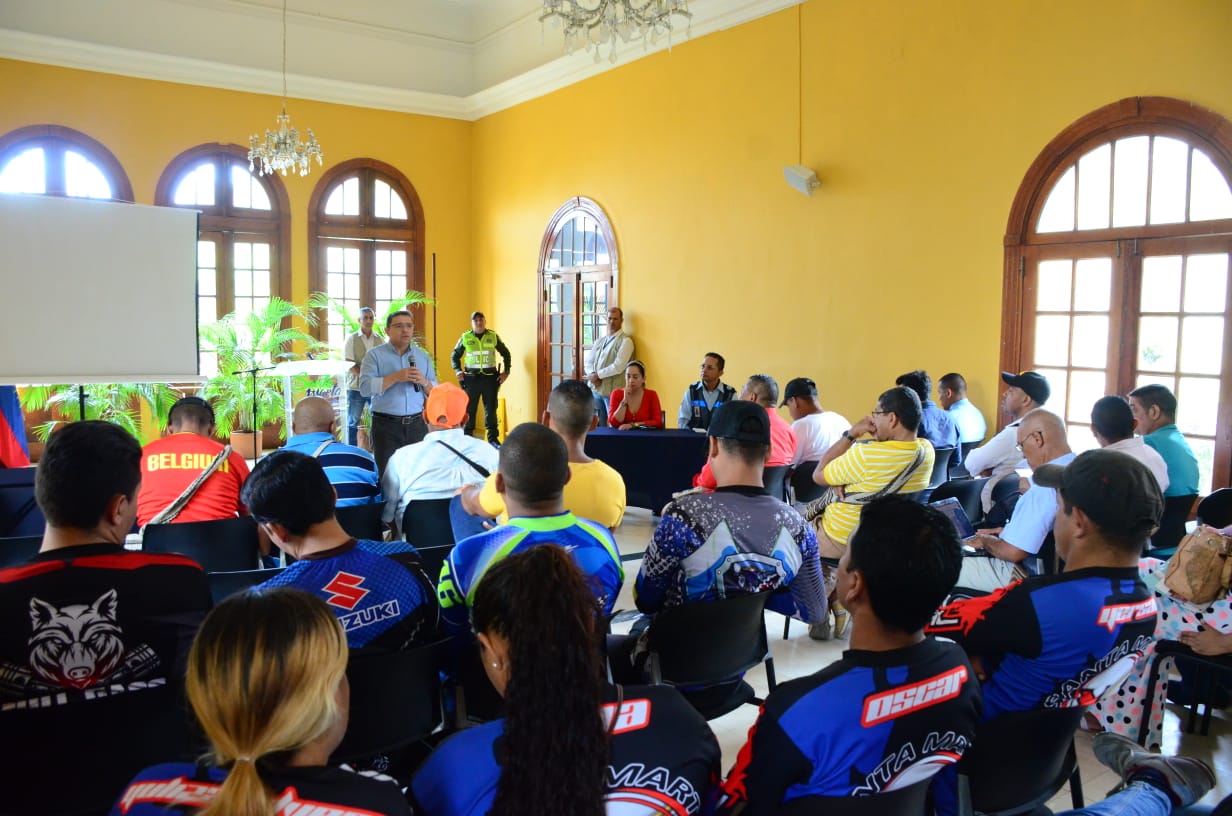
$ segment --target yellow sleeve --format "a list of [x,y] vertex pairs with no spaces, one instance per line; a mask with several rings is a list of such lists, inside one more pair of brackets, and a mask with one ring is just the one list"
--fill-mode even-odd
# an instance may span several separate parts
[[502,498],[495,488],[495,474],[491,474],[485,481],[479,496],[479,501],[485,513],[504,522],[505,506]]

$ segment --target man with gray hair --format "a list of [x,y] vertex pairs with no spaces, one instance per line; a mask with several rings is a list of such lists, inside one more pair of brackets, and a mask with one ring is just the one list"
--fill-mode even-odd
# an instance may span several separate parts
[[[784,466],[791,464],[794,456],[797,441],[795,433],[790,425],[777,413],[776,406],[778,402],[779,390],[776,380],[768,374],[755,374],[750,377],[744,386],[738,399],[757,403],[765,409],[769,418],[771,434],[771,448],[764,467]],[[712,489],[718,486],[708,460],[698,475],[694,477],[694,486]]]
[[608,334],[594,341],[585,379],[592,392],[599,426],[607,426],[609,410],[608,399],[615,389],[622,386],[625,367],[633,357],[634,343],[630,334],[623,329],[624,318],[622,308],[610,307],[607,318]]
[[364,409],[370,402],[370,398],[363,396],[360,392],[359,380],[360,368],[364,357],[368,351],[380,342],[380,337],[374,331],[375,313],[371,307],[363,306],[359,312],[360,329],[348,336],[344,344],[344,358],[352,363],[347,379],[348,417],[348,444],[356,446],[359,423]]

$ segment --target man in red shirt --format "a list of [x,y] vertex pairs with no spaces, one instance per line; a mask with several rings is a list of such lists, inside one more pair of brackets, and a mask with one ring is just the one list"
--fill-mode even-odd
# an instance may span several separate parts
[[[796,436],[790,425],[777,413],[776,406],[778,402],[779,388],[774,378],[765,374],[757,374],[751,376],[742,389],[739,399],[758,403],[764,407],[769,417],[771,433],[771,449],[764,467],[773,467],[791,464],[796,446]],[[718,485],[707,460],[700,473],[695,476],[693,482],[694,487],[713,489]]]
[[[168,435],[143,447],[141,466],[141,486],[138,496],[137,523],[143,526],[174,502],[199,475],[208,468],[224,447],[213,439],[215,427],[213,408],[198,396],[180,398],[170,410],[168,420]],[[197,490],[173,521],[177,523],[221,519],[248,514],[240,499],[240,490],[249,473],[248,465],[239,454],[232,452]]]

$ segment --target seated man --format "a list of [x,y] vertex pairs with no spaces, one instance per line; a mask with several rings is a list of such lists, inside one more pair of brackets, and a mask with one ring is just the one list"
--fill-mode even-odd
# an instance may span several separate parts
[[1176,425],[1177,400],[1174,394],[1164,385],[1152,384],[1136,389],[1129,394],[1129,402],[1136,424],[1137,431],[1142,435],[1144,443],[1158,452],[1167,465],[1169,483],[1164,493],[1165,497],[1189,496],[1199,494],[1199,470],[1196,456]]
[[700,366],[701,379],[686,388],[678,413],[678,428],[685,429],[704,430],[708,427],[712,413],[718,406],[734,400],[737,395],[733,387],[720,381],[725,369],[725,358],[716,352],[706,353]]
[[1097,400],[1091,412],[1092,432],[1100,447],[1121,452],[1141,461],[1155,476],[1165,494],[1170,484],[1168,476],[1167,465],[1161,455],[1153,448],[1147,445],[1143,437],[1134,436],[1136,421],[1128,401],[1119,395],[1110,395]]
[[936,448],[950,447],[955,450],[951,458],[951,465],[961,464],[961,443],[957,424],[949,413],[931,400],[932,380],[925,370],[917,370],[898,376],[895,384],[913,389],[921,401],[921,421],[918,431],[918,436],[929,441]]
[[500,451],[495,483],[497,491],[502,497],[509,516],[508,523],[458,542],[444,563],[437,588],[443,619],[451,634],[465,633],[469,624],[468,611],[475,587],[492,564],[511,554],[541,543],[555,543],[565,548],[589,578],[603,614],[610,616],[625,576],[616,542],[607,528],[596,522],[578,517],[565,508],[563,490],[571,475],[565,441],[551,429],[537,423],[523,423],[509,433]]
[[396,650],[428,641],[436,634],[439,614],[431,582],[424,573],[415,550],[404,542],[357,541],[344,531],[334,516],[335,493],[317,459],[286,450],[269,454],[257,464],[244,487],[244,499],[255,518],[274,543],[298,560],[258,588],[291,586],[322,597],[342,623],[350,649]]
[[974,478],[989,477],[982,490],[981,497],[984,513],[990,512],[993,506],[992,492],[997,482],[1013,473],[1023,458],[1016,445],[1018,423],[1025,414],[1044,405],[1051,394],[1050,385],[1044,376],[1035,371],[1027,371],[1016,375],[1003,371],[1001,377],[1008,387],[1004,393],[1001,402],[1001,410],[1011,421],[985,444],[969,452],[964,465]]
[[953,526],[939,512],[901,496],[888,496],[869,502],[839,564],[836,595],[852,615],[851,649],[822,671],[781,684],[768,697],[724,785],[721,809],[749,814],[777,814],[785,803],[802,797],[875,795],[909,786],[956,762],[973,739],[980,712],[980,694],[975,674],[959,646],[925,637],[921,630],[956,581],[962,554]]
[[[1012,580],[1043,572],[1045,566],[1036,557],[1053,526],[1057,510],[1055,490],[1036,480],[1015,505],[1009,523],[1003,528],[980,529],[967,543],[991,557],[972,556],[965,559],[958,586],[964,589],[985,593],[1006,585]],[[1061,418],[1045,409],[1036,409],[1023,417],[1017,428],[1017,447],[1033,470],[1046,464],[1065,465],[1075,459],[1067,440],[1065,424]]]
[[790,427],[796,437],[796,445],[791,464],[798,465],[802,462],[817,462],[850,425],[846,418],[833,411],[825,411],[819,402],[817,385],[810,378],[795,378],[787,383],[781,406],[786,406],[793,421]]
[[292,415],[292,434],[283,449],[305,454],[317,459],[338,496],[337,507],[375,503],[382,500],[375,460],[371,453],[360,448],[337,441],[335,436],[336,419],[332,405],[325,399],[318,397],[306,397],[296,405]]
[[[601,460],[590,458],[585,451],[586,436],[597,424],[590,390],[580,381],[565,379],[552,390],[542,422],[560,436],[567,446],[570,477],[564,488],[564,507],[579,517],[595,521],[612,530],[619,526],[624,515],[626,493],[623,479],[619,473]],[[495,487],[495,475],[491,475],[480,488],[473,484],[464,487],[451,507],[455,539],[459,540],[484,531],[484,520],[503,518],[506,512],[505,503]]]
[[941,407],[948,411],[958,429],[961,445],[977,444],[983,441],[987,431],[987,424],[981,412],[967,397],[967,383],[961,374],[951,372],[943,376],[938,382],[938,401]]
[[[753,402],[762,406],[768,417],[771,437],[770,450],[765,462],[765,467],[780,467],[791,463],[795,454],[796,444],[796,437],[790,425],[778,415],[776,408],[779,394],[777,383],[770,375],[758,374],[750,377],[739,396],[739,400]],[[694,480],[694,486],[710,489],[717,487],[717,482],[707,462]]]
[[429,430],[422,441],[397,449],[389,459],[381,484],[386,503],[382,519],[394,529],[400,529],[407,506],[413,501],[449,499],[461,488],[480,484],[497,468],[497,452],[494,446],[466,434],[463,427],[469,420],[467,406],[470,398],[460,387],[452,383],[441,383],[432,389],[425,404],[424,418]]
[[[205,471],[211,467],[225,447],[214,440],[214,412],[209,403],[199,397],[189,396],[178,400],[168,412],[168,435],[146,445],[143,450],[141,465],[141,489],[137,499],[137,522],[141,527],[169,509]],[[232,451],[195,490],[178,513],[166,521],[181,522],[213,520],[245,515],[246,511],[240,499],[241,487],[249,472],[245,459]]]

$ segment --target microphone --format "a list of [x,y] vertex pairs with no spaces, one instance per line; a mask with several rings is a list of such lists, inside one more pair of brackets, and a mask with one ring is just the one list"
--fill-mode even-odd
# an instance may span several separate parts
[[[413,369],[417,368],[412,348],[408,356],[408,360],[407,367]],[[417,383],[409,383],[416,392],[423,393],[424,391],[423,387]]]

